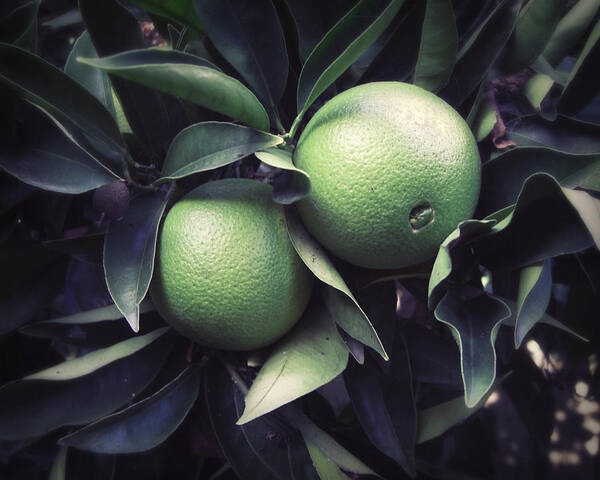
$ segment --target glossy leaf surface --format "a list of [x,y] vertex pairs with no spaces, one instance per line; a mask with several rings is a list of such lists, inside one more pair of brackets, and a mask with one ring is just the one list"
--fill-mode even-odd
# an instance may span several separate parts
[[305,197],[310,190],[310,178],[306,172],[294,166],[291,153],[279,148],[270,148],[263,151],[259,151],[255,152],[258,159],[267,164],[284,171],[276,177],[273,183],[273,200],[278,203],[288,205],[293,203]]

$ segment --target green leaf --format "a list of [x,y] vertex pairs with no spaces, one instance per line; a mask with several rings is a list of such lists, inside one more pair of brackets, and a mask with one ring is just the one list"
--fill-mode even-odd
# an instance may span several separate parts
[[370,322],[341,276],[336,269],[321,246],[313,239],[303,226],[297,214],[287,210],[286,219],[290,238],[295,249],[299,256],[316,277],[328,286],[323,292],[327,308],[340,327],[352,337],[377,351],[385,359],[389,358],[382,344]]
[[481,399],[474,406],[469,407],[465,404],[464,397],[459,397],[420,411],[418,418],[418,444],[428,441],[441,435],[451,428],[475,413],[483,407],[488,398],[508,375],[507,374],[495,381],[493,385]]
[[129,0],[129,2],[139,6],[146,10],[146,11],[173,21],[181,25],[191,28],[200,33],[204,31],[203,27],[196,13],[192,0]]
[[557,113],[556,104],[559,97],[560,88],[555,83],[553,79],[548,75],[544,73],[537,73],[527,80],[523,88],[524,94],[531,105],[541,117],[548,121],[552,121],[556,119]]
[[333,438],[329,434],[322,430],[309,418],[302,412],[292,407],[285,412],[286,416],[292,425],[300,431],[307,445],[310,442],[315,446],[330,460],[339,467],[345,471],[360,475],[373,475],[378,476],[375,472],[342,446]]
[[567,188],[562,188],[562,192],[571,205],[577,212],[581,220],[587,229],[592,238],[597,248],[600,249],[600,200],[586,192]]
[[477,107],[477,110],[473,120],[472,129],[478,143],[486,138],[492,131],[497,121],[497,112],[493,100],[487,95],[483,94],[484,96]]
[[104,233],[92,233],[85,235],[69,238],[62,238],[43,242],[44,246],[52,250],[66,254],[78,261],[86,263],[90,263],[98,265],[102,265],[102,254],[104,238]]
[[292,154],[279,148],[270,148],[263,151],[254,152],[257,158],[267,165],[283,170],[283,172],[276,177],[273,183],[273,200],[278,203],[285,205],[289,205],[305,197],[310,190],[310,178],[308,174],[302,170],[295,167],[292,160]]
[[98,59],[78,59],[83,62],[102,69],[112,74],[175,96],[228,116],[256,129],[269,131],[269,120],[264,108],[252,92],[237,80],[216,69],[207,61],[183,52],[152,49],[154,50],[134,50]]
[[11,1],[7,0],[7,6],[2,7],[8,9],[1,13],[6,13],[0,20],[0,42],[12,43],[22,48],[35,52],[37,49],[37,28],[38,24],[37,19],[40,2],[40,0]]
[[458,47],[458,35],[453,7],[450,0],[427,0],[426,12],[421,34],[421,39],[414,77],[414,84],[430,91],[436,91],[445,85],[451,76],[455,61]]
[[0,43],[0,81],[46,113],[77,143],[86,151],[106,164],[116,167],[121,165],[121,158],[125,148],[115,121],[103,105],[81,85],[58,69],[35,55],[10,45]]
[[45,190],[68,194],[80,194],[117,181],[119,177],[102,165],[85,151],[69,140],[57,126],[34,108],[30,107],[30,115],[25,126],[27,130],[26,139],[20,144],[5,146],[0,153],[0,167],[23,182]]
[[531,329],[543,316],[549,303],[551,295],[552,284],[551,263],[548,258],[545,261],[524,267],[520,271],[514,335],[515,348],[519,348],[523,340]]
[[371,1],[361,0],[348,13],[331,28],[310,54],[303,67],[298,81],[297,102],[298,115],[290,132],[293,137],[296,127],[305,113],[312,104],[350,65],[356,61],[390,24],[405,0],[381,0]]
[[[554,177],[557,181],[561,182],[571,178],[569,186],[577,186],[574,174],[593,165],[598,164],[600,157],[595,154],[581,155],[569,154],[548,148],[532,147],[523,147],[510,150],[485,163],[482,168],[482,187],[477,211],[479,215],[483,216],[500,209],[515,202],[525,180],[530,176],[539,172],[544,172]],[[555,140],[559,141],[561,137],[557,136]]]
[[164,442],[181,424],[196,400],[199,389],[199,370],[197,364],[188,367],[174,379],[152,395],[118,412],[103,418],[75,432],[61,438],[59,444],[97,453],[108,454],[142,452],[153,448]]
[[253,383],[245,399],[245,409],[237,424],[242,425],[310,392],[330,381],[345,369],[348,358],[348,351],[336,328],[335,323],[322,306],[314,305],[308,309],[295,327],[273,349]]
[[163,328],[143,336],[131,338],[114,345],[62,363],[5,385],[0,390],[0,440],[15,440],[39,436],[65,425],[86,424],[108,414],[132,400],[153,380],[171,347],[174,337],[166,334],[167,328]]
[[463,103],[486,77],[491,66],[500,55],[514,28],[519,11],[523,0],[502,0],[480,25],[459,51],[452,75],[444,88],[437,94],[456,108]]
[[158,183],[181,178],[190,175],[224,166],[242,159],[260,150],[281,144],[283,140],[279,137],[247,127],[223,122],[202,122],[188,127],[179,133],[175,138],[168,151]]
[[231,0],[227,2],[216,2],[212,0],[194,0],[196,11],[212,43],[223,56],[242,76],[254,91],[263,104],[267,106],[277,127],[283,130],[278,117],[277,106],[286,86],[289,67],[287,51],[283,33],[276,10],[271,0],[253,0],[251,9],[245,0]]
[[561,17],[563,5],[562,0],[529,0],[522,10],[520,14],[514,30],[507,44],[501,63],[502,69],[508,73],[516,73],[530,65],[543,51],[551,37]]
[[308,440],[305,440],[306,446],[308,450],[314,466],[321,480],[349,480],[349,477],[341,471],[339,467],[324,454],[322,450],[318,448],[315,444]]
[[582,122],[575,119],[560,115],[552,122],[547,121],[535,115],[529,115],[514,119],[506,124],[506,139],[515,143],[517,147],[546,147],[563,153],[584,155],[589,154],[596,154],[600,157],[600,125]]
[[61,447],[56,455],[51,468],[49,475],[48,480],[67,480],[66,474],[67,462],[67,447]]
[[542,56],[553,66],[558,65],[565,56],[574,46],[592,23],[600,6],[600,0],[579,0],[567,13],[559,22],[547,45],[542,52]]
[[107,286],[110,294],[116,305],[126,318],[133,331],[137,332],[139,328],[140,303],[147,293],[152,276],[159,225],[167,203],[169,195],[162,192],[156,192],[152,194],[141,195],[133,199],[125,216],[121,219],[110,223],[105,236],[104,253],[104,267]]
[[111,114],[115,117],[115,104],[113,98],[113,93],[111,84],[107,74],[103,71],[77,61],[77,57],[98,58],[96,51],[92,43],[89,33],[85,30],[75,42],[65,64],[64,72],[83,86],[102,103]]
[[474,407],[491,388],[496,377],[496,362],[495,341],[500,324],[512,314],[507,305],[497,298],[487,294],[469,292],[466,297],[464,290],[459,294],[449,290],[436,307],[434,312],[436,319],[445,324],[450,328],[459,347],[461,360],[461,371],[465,392],[465,402],[468,408]]
[[597,67],[600,63],[600,21],[598,21],[590,34],[576,63],[570,74],[557,107],[560,112],[569,115],[574,115],[591,102],[600,91],[600,86],[597,76]]
[[383,371],[368,354],[363,366],[350,362],[343,375],[346,387],[358,420],[371,443],[383,453],[395,461],[413,478],[416,474],[416,469],[414,452],[417,424],[417,419],[412,384],[411,367],[405,342],[401,334],[397,332],[394,336],[389,371]]

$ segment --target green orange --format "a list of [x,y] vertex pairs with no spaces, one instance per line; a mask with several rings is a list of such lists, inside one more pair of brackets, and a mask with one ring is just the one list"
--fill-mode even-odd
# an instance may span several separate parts
[[310,175],[311,189],[309,196],[297,204],[307,229],[334,254],[353,264],[370,268],[399,268],[423,262],[432,257],[445,237],[461,222],[472,215],[478,199],[480,186],[480,159],[475,139],[467,124],[460,115],[439,97],[414,85],[397,82],[377,82],[354,87],[334,97],[313,116],[300,136],[294,155],[294,163]]
[[152,300],[160,314],[179,332],[201,344],[219,349],[248,350],[266,346],[285,334],[296,322],[304,311],[310,295],[313,277],[295,251],[289,238],[282,208],[271,200],[271,187],[257,181],[242,179],[228,179],[203,184],[175,203],[166,216],[160,232],[151,291]]

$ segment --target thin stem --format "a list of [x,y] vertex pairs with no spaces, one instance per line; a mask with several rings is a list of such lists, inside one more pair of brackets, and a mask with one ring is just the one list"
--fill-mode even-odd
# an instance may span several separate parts
[[226,360],[224,358],[220,352],[216,351],[215,355],[218,359],[223,365],[229,374],[232,380],[240,392],[245,396],[247,395],[249,390],[247,386],[243,380],[233,366]]

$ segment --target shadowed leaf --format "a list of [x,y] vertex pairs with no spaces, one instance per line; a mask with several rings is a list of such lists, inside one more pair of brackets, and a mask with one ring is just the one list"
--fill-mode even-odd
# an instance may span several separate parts
[[292,155],[288,152],[279,148],[269,148],[268,150],[255,152],[257,158],[270,166],[284,171],[276,177],[273,183],[273,200],[278,203],[288,205],[293,203],[305,197],[308,193],[310,189],[310,178],[306,172],[295,167],[292,160]]

